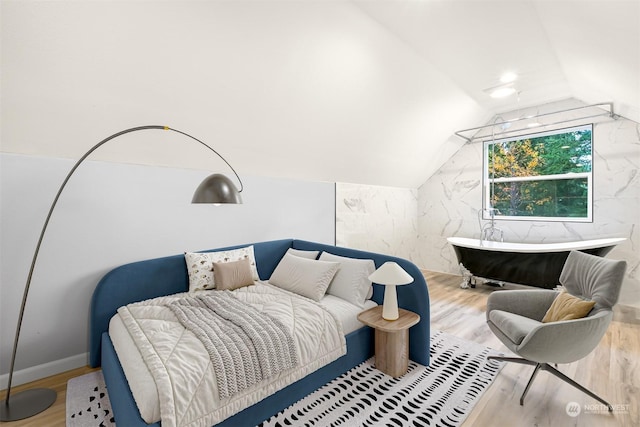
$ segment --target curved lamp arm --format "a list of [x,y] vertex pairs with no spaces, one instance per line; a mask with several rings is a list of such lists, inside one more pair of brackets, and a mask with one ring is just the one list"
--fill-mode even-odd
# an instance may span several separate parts
[[192,203],[242,203],[239,193],[243,190],[243,184],[237,173],[224,157],[211,147],[200,140],[184,132],[166,126],[148,125],[123,130],[104,139],[87,151],[75,164],[66,176],[55,197],[46,218],[35,249],[23,295],[15,336],[7,389],[5,401],[0,407],[0,421],[11,421],[30,417],[48,408],[56,400],[56,393],[49,389],[32,389],[16,394],[21,397],[15,400],[10,406],[11,389],[18,343],[28,294],[34,270],[41,245],[52,214],[63,191],[72,175],[85,159],[101,146],[114,139],[125,134],[137,131],[154,129],[172,131],[183,135],[199,143],[220,157],[233,172],[240,183],[240,190],[236,188],[226,176],[219,174],[214,174],[206,178],[196,191]]
[[[125,133],[137,130],[152,128],[160,128],[171,131],[179,133],[198,142],[199,143],[210,150],[223,160],[228,167],[232,170],[237,179],[240,184],[240,189],[236,191],[239,193],[243,191],[243,184],[239,176],[235,170],[223,156],[221,155],[214,149],[202,141],[184,132],[165,126],[144,126],[142,127],[130,129],[119,134]],[[105,140],[99,145],[107,141]]]

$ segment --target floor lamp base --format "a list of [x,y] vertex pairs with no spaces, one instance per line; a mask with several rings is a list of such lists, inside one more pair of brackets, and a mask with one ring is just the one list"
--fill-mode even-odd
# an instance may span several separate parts
[[45,410],[51,406],[55,401],[57,397],[57,393],[53,390],[44,388],[36,388],[27,390],[11,395],[8,404],[5,400],[0,403],[0,421],[5,422],[14,421],[28,418]]

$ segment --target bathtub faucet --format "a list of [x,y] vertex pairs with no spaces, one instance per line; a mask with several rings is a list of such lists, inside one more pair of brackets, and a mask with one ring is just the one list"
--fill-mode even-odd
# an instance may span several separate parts
[[486,240],[487,241],[497,241],[504,242],[504,234],[503,230],[495,226],[495,215],[500,213],[499,209],[493,208],[488,209],[481,209],[479,214],[479,218],[483,212],[488,212],[491,219],[489,223],[484,224],[481,228],[481,234],[480,238],[481,242]]

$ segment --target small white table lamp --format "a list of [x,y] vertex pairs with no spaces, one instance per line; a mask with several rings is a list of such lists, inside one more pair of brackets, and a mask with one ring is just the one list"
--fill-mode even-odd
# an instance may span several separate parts
[[386,320],[395,320],[399,318],[396,288],[397,285],[404,285],[413,282],[414,278],[410,275],[395,262],[390,261],[386,262],[369,276],[370,281],[380,284],[385,285],[385,292],[384,296],[382,317]]

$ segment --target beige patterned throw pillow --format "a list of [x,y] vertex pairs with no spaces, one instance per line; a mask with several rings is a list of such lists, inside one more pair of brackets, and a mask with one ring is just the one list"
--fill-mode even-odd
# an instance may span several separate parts
[[213,270],[213,262],[208,254],[204,253],[195,253],[185,252],[185,260],[187,267],[189,279],[189,291],[192,292],[199,290],[206,290],[213,289],[214,285]]
[[223,262],[238,261],[247,258],[250,262],[252,276],[254,280],[259,280],[254,254],[254,250],[253,245],[246,247],[232,250],[209,252],[185,252],[185,260],[187,267],[189,278],[189,292],[215,289],[215,280],[213,270],[213,262]]

